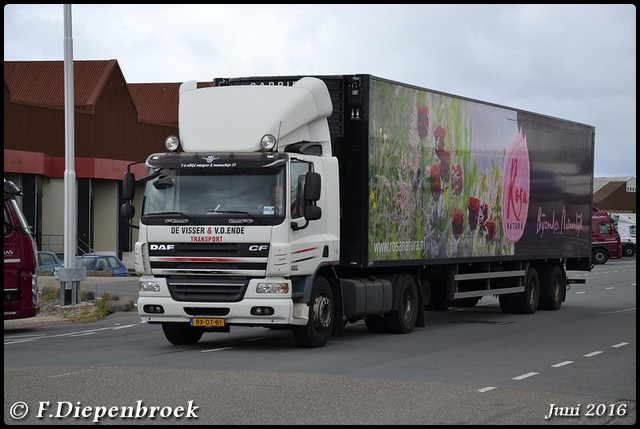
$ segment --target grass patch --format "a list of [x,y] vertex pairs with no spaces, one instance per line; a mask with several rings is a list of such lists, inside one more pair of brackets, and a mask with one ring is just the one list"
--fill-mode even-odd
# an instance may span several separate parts
[[41,293],[39,297],[40,313],[47,315],[56,315],[72,322],[86,322],[98,320],[110,314],[108,302],[112,300],[119,300],[119,296],[109,293],[105,293],[99,300],[95,300],[95,292],[90,290],[80,289],[80,303],[75,305],[65,306],[60,306],[60,288],[55,286],[46,286],[41,289]]

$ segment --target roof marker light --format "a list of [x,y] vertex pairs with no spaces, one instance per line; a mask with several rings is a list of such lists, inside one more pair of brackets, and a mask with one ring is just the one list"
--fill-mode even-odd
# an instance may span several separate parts
[[179,144],[179,140],[177,136],[171,135],[166,138],[165,142],[165,146],[168,151],[173,152],[178,148]]

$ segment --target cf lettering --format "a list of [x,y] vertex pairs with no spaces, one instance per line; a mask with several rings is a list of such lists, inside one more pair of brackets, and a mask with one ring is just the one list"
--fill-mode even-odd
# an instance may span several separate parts
[[250,251],[260,251],[267,250],[269,246],[265,245],[252,245],[248,247]]

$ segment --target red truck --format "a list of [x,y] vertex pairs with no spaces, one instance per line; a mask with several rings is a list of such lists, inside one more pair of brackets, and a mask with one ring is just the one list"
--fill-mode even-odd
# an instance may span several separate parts
[[592,215],[592,262],[595,264],[604,264],[610,259],[620,259],[622,256],[622,250],[621,239],[615,225],[614,219],[606,212],[600,211],[597,207],[593,206]]
[[34,317],[39,313],[39,307],[37,301],[37,276],[35,272],[37,264],[37,251],[35,241],[29,226],[15,197],[23,195],[20,189],[12,182],[5,179],[4,186],[4,320]]

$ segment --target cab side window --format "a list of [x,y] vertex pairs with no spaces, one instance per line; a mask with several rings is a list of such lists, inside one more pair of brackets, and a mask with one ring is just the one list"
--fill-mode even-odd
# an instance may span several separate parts
[[599,230],[600,234],[612,234],[612,231],[610,223],[600,223],[599,226]]

